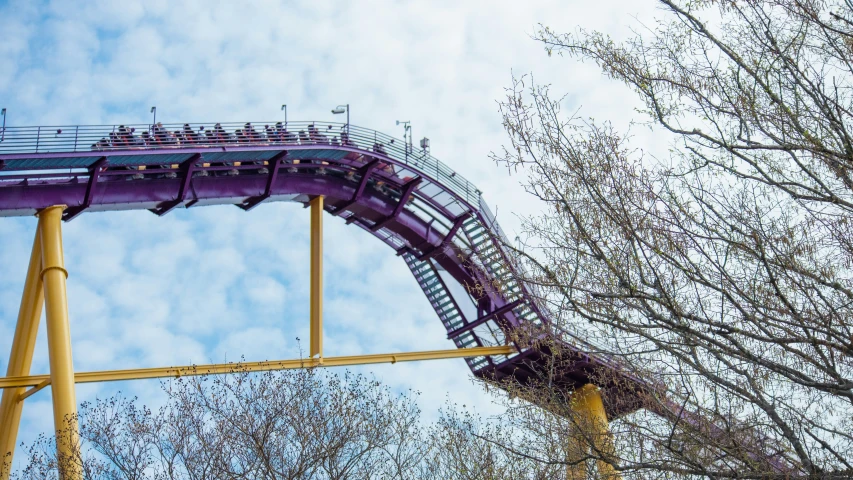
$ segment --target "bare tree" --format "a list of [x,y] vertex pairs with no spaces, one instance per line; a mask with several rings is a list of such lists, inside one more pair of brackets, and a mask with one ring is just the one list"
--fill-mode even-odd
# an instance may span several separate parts
[[[162,384],[169,401],[155,413],[133,400],[118,396],[83,405],[81,409],[81,445],[77,448],[86,479],[213,479],[217,478],[290,479],[391,479],[430,478],[423,461],[429,454],[430,445],[426,440],[413,394],[397,395],[375,380],[363,376],[347,374],[340,376],[309,369],[256,374],[241,372],[238,365],[236,373],[220,376],[185,377]],[[33,480],[57,477],[58,465],[52,435],[42,437],[30,448],[29,465],[15,478]]]
[[[544,214],[524,219],[525,246],[515,250],[524,265],[524,280],[541,287],[541,303],[564,328],[579,330],[666,386],[667,394],[645,400],[652,410],[672,412],[673,400],[707,420],[704,428],[676,414],[664,420],[641,412],[616,421],[617,467],[628,476],[651,477],[767,478],[794,474],[826,479],[853,475],[853,220],[853,115],[853,2],[813,0],[725,1],[661,0],[662,17],[621,44],[599,32],[557,33],[543,26],[536,35],[549,53],[595,62],[606,76],[624,82],[646,105],[636,121],[673,140],[666,158],[646,155],[610,125],[563,114],[560,100],[527,77],[516,79],[501,107],[511,144],[494,157],[512,169],[525,168],[527,190],[548,205]],[[542,411],[517,410],[508,417],[530,433],[552,427],[568,397],[552,390],[545,380],[536,387],[517,386],[519,393],[549,407]]]
[[430,476],[422,478],[478,480],[513,479],[523,478],[540,480],[558,478],[565,469],[563,462],[548,462],[522,454],[507,447],[512,444],[514,435],[524,435],[525,432],[497,423],[489,422],[457,405],[451,405],[444,410],[440,419],[431,429],[432,456],[426,459]]
[[12,476],[18,480],[46,480],[55,478],[62,468],[83,466],[83,478],[95,480],[163,479],[167,480],[235,478],[270,479],[420,479],[515,480],[520,478],[547,480],[564,476],[567,467],[584,461],[570,456],[565,443],[573,428],[566,416],[547,412],[527,402],[510,402],[517,411],[513,422],[484,420],[463,406],[448,404],[434,423],[424,423],[413,392],[395,394],[374,379],[351,374],[335,375],[311,369],[258,374],[240,372],[239,364],[232,375],[183,378],[162,383],[168,401],[155,412],[131,399],[118,395],[82,405],[80,440],[73,459],[58,459],[53,435],[42,435],[29,449],[29,465]]

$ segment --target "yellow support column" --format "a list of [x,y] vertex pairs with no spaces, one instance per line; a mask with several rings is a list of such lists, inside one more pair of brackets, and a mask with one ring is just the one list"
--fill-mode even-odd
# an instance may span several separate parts
[[[41,275],[41,248],[39,230],[37,228],[22,297],[6,375],[11,376],[29,376],[44,299]],[[0,480],[5,480],[9,478],[23,404],[21,396],[25,391],[25,387],[4,389],[0,402]]]
[[[621,476],[615,469],[611,462],[615,462],[615,451],[612,438],[609,431],[607,416],[604,407],[599,388],[591,384],[586,384],[571,395],[571,407],[577,415],[578,427],[580,438],[571,440],[574,448],[570,448],[575,454],[584,455],[590,445],[595,449],[594,456],[598,458],[597,464],[599,478],[606,480],[621,480]],[[586,480],[586,467],[585,462],[568,467],[567,478],[570,480]],[[604,456],[610,462],[599,459]]]
[[79,464],[79,429],[77,417],[77,408],[68,311],[66,285],[67,272],[64,267],[61,225],[61,219],[65,206],[52,206],[39,212],[39,226],[41,241],[42,263],[42,279],[44,288],[50,371],[50,380],[53,400],[54,422],[57,433],[57,451],[60,464],[60,480],[82,479],[82,471]]
[[312,358],[316,356],[321,364],[323,355],[322,347],[323,268],[323,226],[322,221],[324,196],[316,196],[310,203],[310,335],[310,342],[309,351]]

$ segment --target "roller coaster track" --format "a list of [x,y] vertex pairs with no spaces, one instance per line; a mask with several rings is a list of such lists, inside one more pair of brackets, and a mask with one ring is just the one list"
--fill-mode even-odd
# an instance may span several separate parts
[[[281,129],[260,127],[275,122],[254,122],[250,124],[210,124],[10,127],[0,134],[0,216],[26,216],[53,205],[67,205],[63,218],[68,221],[85,212],[146,209],[162,217],[174,209],[231,203],[247,211],[264,202],[288,201],[306,204],[314,197],[324,196],[325,211],[369,232],[402,256],[457,348],[504,345],[519,327],[553,333],[571,361],[560,363],[559,381],[570,391],[593,381],[600,387],[608,418],[613,419],[641,408],[651,408],[643,399],[664,393],[657,383],[633,375],[624,365],[578,333],[554,324],[537,302],[540,297],[529,286],[517,281],[517,262],[504,245],[505,235],[476,187],[429,154],[379,132],[354,126],[327,122],[290,122]],[[466,362],[475,376],[498,379],[513,378],[523,383],[538,377],[549,362],[550,349],[517,345],[518,351],[512,355],[467,358]],[[681,413],[675,404],[662,408],[657,402],[656,412],[669,418],[700,422],[699,418]]]

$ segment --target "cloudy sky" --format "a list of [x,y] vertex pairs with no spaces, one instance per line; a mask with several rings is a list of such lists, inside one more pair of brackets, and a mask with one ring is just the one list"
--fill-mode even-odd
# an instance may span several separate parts
[[[603,78],[594,66],[548,55],[530,37],[540,21],[561,32],[583,27],[623,36],[656,12],[654,2],[598,1],[461,2],[457,1],[243,2],[112,1],[0,2],[0,106],[8,109],[8,126],[133,123],[150,122],[150,106],[158,106],[158,121],[173,122],[262,121],[281,119],[280,104],[288,104],[290,120],[335,120],[329,110],[338,104],[351,103],[352,123],[402,137],[395,120],[411,120],[415,138],[430,137],[433,154],[480,187],[510,237],[517,228],[517,215],[535,212],[540,207],[517,186],[520,179],[489,161],[488,154],[506,144],[496,103],[514,75],[533,73],[537,82],[553,84],[553,91],[566,94],[565,109],[600,119],[611,118],[624,129],[636,103],[629,90]],[[74,361],[76,371],[229,361],[295,358],[301,354],[296,337],[307,338],[308,212],[295,204],[265,204],[248,213],[230,206],[175,211],[160,219],[147,211],[85,214],[64,226]],[[326,355],[452,348],[440,323],[401,259],[372,236],[333,217],[326,217]],[[495,408],[471,379],[462,359],[364,368],[395,388],[422,391],[420,403],[428,418],[449,398],[487,414]],[[5,370],[36,219],[2,218],[0,226],[0,372]],[[50,390],[46,389],[27,400],[20,440],[27,442],[52,428]],[[108,396],[120,390],[154,405],[161,399],[159,381],[79,386],[78,401]],[[47,373],[47,354],[43,322],[32,373]]]

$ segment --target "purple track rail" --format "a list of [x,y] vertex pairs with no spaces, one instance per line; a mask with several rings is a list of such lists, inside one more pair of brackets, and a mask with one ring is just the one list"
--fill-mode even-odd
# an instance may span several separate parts
[[[25,216],[52,205],[67,204],[66,221],[86,212],[145,209],[162,216],[174,209],[231,203],[247,211],[263,202],[288,201],[307,203],[313,196],[324,195],[326,211],[371,233],[396,251],[405,260],[457,347],[503,344],[513,328],[533,328],[557,333],[570,360],[562,363],[557,380],[569,390],[594,380],[602,389],[609,418],[614,419],[643,407],[659,410],[643,400],[650,395],[660,397],[663,387],[629,373],[627,368],[576,333],[558,329],[538,305],[535,293],[516,280],[515,263],[502,244],[503,233],[475,186],[425,152],[373,130],[330,122],[290,122],[285,125],[264,122],[249,124],[208,124],[97,126],[9,127],[0,136],[0,216]],[[547,348],[522,348],[518,354],[466,359],[474,375],[499,379],[511,377],[523,382],[539,377],[551,354]],[[694,418],[667,410],[655,413],[690,421]],[[469,285],[501,285],[473,293]],[[158,137],[147,132],[166,132]]]

